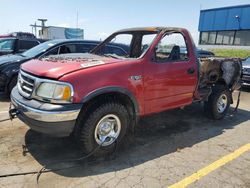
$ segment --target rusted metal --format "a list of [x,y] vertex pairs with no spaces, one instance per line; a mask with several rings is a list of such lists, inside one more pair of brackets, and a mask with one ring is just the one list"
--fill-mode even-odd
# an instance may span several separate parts
[[240,81],[241,69],[242,71],[241,59],[237,58],[233,58],[215,57],[212,57],[208,58],[201,58],[200,61],[200,83],[199,85],[201,88],[210,85],[220,82],[224,82],[231,89],[235,89],[237,83],[241,82]]

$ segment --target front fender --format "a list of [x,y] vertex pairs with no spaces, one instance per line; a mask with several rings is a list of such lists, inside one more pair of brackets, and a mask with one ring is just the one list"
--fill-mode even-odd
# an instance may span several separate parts
[[3,72],[6,78],[5,83],[5,92],[7,92],[8,88],[8,86],[13,78],[19,75],[18,74],[18,73],[20,69],[20,65],[12,65],[8,67],[3,71],[5,72]]
[[81,102],[84,103],[102,94],[114,92],[120,93],[126,95],[133,103],[135,110],[136,114],[139,114],[139,106],[137,101],[135,97],[130,91],[125,88],[124,88],[117,86],[107,86],[109,87],[105,87],[97,89],[89,93],[85,96],[83,98]]

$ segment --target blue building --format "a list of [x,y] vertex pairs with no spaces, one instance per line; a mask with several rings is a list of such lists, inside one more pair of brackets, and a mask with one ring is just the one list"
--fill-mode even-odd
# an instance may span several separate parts
[[241,6],[236,6],[219,8],[203,10],[200,11],[199,28],[200,35],[199,40],[199,45],[206,45],[206,47],[212,46],[223,47],[237,47],[250,48],[250,5],[239,5]]

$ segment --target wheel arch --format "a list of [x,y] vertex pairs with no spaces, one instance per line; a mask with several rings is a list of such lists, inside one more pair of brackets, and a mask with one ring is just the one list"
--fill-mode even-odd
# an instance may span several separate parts
[[82,103],[86,103],[93,99],[102,95],[108,95],[113,94],[122,95],[123,97],[127,97],[132,103],[134,107],[136,114],[139,114],[139,106],[137,101],[133,94],[128,90],[124,88],[115,86],[109,86],[111,87],[106,87],[95,90],[92,92],[91,92],[84,97],[83,98],[81,101]]
[[81,101],[83,104],[82,110],[84,111],[85,110],[86,112],[89,106],[97,101],[109,100],[113,100],[121,102],[127,109],[129,113],[129,115],[133,118],[131,118],[132,130],[133,131],[135,126],[137,125],[139,118],[139,105],[135,97],[130,91],[125,88],[114,86],[109,86],[111,87],[107,87],[101,88],[89,93],[89,94],[84,97],[83,98]]

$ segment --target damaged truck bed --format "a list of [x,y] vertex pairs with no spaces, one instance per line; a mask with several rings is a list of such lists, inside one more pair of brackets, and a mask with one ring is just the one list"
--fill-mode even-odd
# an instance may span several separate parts
[[236,58],[227,58],[217,57],[214,57],[210,58],[201,58],[200,61],[200,82],[199,87],[203,87],[207,85],[213,84],[219,81],[225,81],[227,85],[231,88],[231,87],[235,86],[235,84],[239,83],[240,79],[241,71],[241,67],[242,67],[240,59]]
[[[209,58],[200,58],[199,61],[200,69],[200,73],[199,90],[202,91],[202,89],[210,88],[215,84],[221,83],[222,84],[226,86],[230,90],[235,90],[240,88],[241,73],[242,69],[242,64],[241,59],[237,58],[231,58],[215,57],[211,57]],[[208,91],[207,96],[210,95]],[[205,96],[207,95],[202,95]]]

